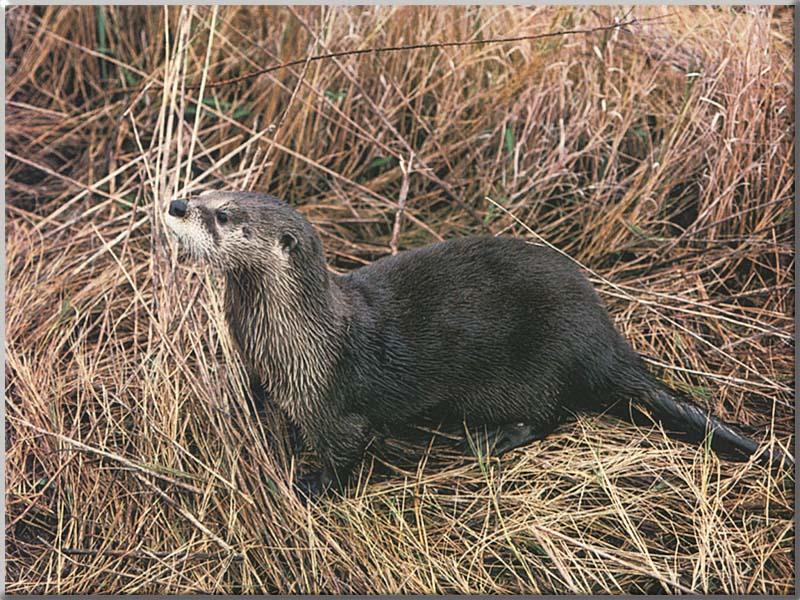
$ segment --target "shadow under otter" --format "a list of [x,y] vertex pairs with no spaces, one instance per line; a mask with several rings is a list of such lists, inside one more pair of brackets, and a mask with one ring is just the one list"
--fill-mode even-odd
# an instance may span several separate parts
[[[325,490],[335,481],[343,481],[376,433],[397,430],[424,419],[486,427],[495,456],[545,436],[574,411],[607,411],[626,419],[652,418],[695,442],[710,436],[711,449],[733,457],[749,457],[757,451],[759,445],[650,375],[641,359],[615,329],[603,305],[587,279],[572,262],[551,249],[512,238],[473,237],[434,244],[386,258],[342,276],[328,273],[320,239],[309,222],[284,202],[258,193],[213,192],[188,200],[172,200],[165,220],[186,251],[220,270],[225,278],[225,316],[249,373],[296,425],[324,467],[303,477],[300,486],[310,496]],[[757,459],[778,462],[790,459],[778,450],[761,452]]]

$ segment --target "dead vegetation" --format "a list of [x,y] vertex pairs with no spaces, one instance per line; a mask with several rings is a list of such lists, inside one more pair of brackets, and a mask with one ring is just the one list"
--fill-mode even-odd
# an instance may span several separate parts
[[608,8],[254,8],[32,7],[7,8],[6,169],[6,303],[7,591],[44,593],[343,592],[354,593],[654,593],[677,592],[788,594],[794,593],[794,472],[724,461],[699,449],[603,416],[581,417],[542,442],[498,460],[478,461],[416,443],[390,440],[368,460],[343,499],[305,509],[289,492],[291,467],[278,417],[255,423],[241,413],[245,398],[221,319],[217,281],[205,271],[176,263],[162,235],[160,212],[173,194],[218,187],[260,189],[291,200],[320,228],[333,269],[344,271],[391,252],[398,206],[405,204],[394,242],[400,250],[479,231],[544,238],[589,268],[619,327],[662,376],[726,419],[741,423],[759,440],[793,449],[793,152],[791,8],[636,8],[633,17],[668,17],[619,30],[509,43],[342,57],[295,66],[218,88],[207,84],[312,54],[415,43],[507,37],[603,26],[624,15]]

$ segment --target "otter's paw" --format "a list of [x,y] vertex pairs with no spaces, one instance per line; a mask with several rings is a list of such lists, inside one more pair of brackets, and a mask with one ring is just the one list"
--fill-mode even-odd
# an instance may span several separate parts
[[302,453],[306,446],[300,429],[293,423],[289,421],[288,429],[288,433],[290,446],[295,455],[298,456]]
[[301,475],[295,482],[295,489],[299,492],[300,498],[306,501],[312,501],[324,495],[330,490],[333,479],[327,469],[324,469],[314,472]]
[[511,423],[484,430],[479,430],[468,436],[460,445],[463,451],[479,456],[485,456],[490,455],[496,458],[501,456],[510,451],[535,441],[544,439],[549,431],[535,428],[534,426],[524,423]]

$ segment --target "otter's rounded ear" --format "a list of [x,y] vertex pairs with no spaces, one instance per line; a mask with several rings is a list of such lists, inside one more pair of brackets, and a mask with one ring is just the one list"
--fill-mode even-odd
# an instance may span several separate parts
[[280,245],[283,251],[287,254],[294,250],[297,245],[298,241],[296,237],[292,234],[287,232],[282,234],[280,238]]

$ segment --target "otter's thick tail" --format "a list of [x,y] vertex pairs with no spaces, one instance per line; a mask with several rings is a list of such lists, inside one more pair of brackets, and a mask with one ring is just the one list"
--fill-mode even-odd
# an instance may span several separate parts
[[[640,423],[645,415],[633,409],[642,409],[652,417],[662,423],[667,430],[679,437],[686,437],[695,442],[703,442],[709,438],[711,448],[718,453],[741,459],[747,459],[759,451],[759,445],[736,428],[711,415],[683,394],[668,387],[647,373],[639,373],[627,380],[626,388],[612,411],[623,417]],[[764,450],[756,459],[760,462],[779,464],[793,464],[793,458],[776,448]]]

